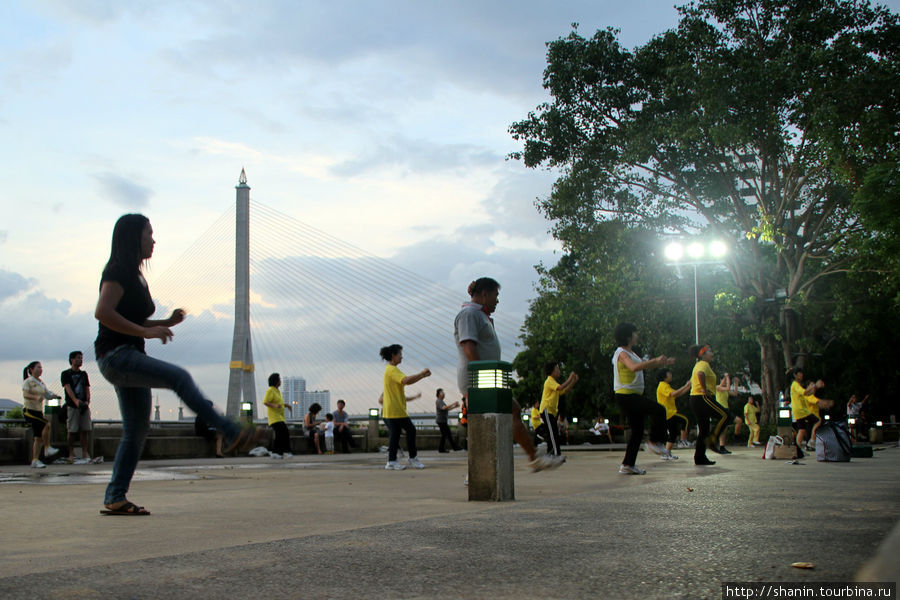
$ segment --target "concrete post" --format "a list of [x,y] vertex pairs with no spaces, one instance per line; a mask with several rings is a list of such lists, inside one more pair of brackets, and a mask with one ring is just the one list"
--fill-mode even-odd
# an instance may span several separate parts
[[371,451],[373,450],[378,451],[379,429],[379,416],[370,416],[367,427],[366,438],[366,450]]
[[468,497],[469,501],[507,501],[515,499],[514,488],[512,414],[494,413],[474,414],[470,413],[468,417],[468,470],[469,474]]
[[510,388],[511,364],[500,361],[471,361],[468,366],[469,375],[468,398],[468,467],[469,475],[468,496],[470,501],[503,501],[514,500],[514,486],[512,420],[519,415],[512,416],[512,396]]

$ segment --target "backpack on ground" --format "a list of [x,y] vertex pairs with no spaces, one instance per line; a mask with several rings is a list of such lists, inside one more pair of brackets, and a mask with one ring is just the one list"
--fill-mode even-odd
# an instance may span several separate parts
[[816,436],[816,460],[830,462],[847,462],[851,460],[852,443],[847,423],[836,421],[820,424]]

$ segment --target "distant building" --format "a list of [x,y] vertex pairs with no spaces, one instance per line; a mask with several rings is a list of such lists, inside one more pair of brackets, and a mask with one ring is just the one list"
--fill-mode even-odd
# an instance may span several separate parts
[[0,399],[0,419],[5,418],[8,413],[15,409],[22,409],[23,405],[9,399]]
[[291,376],[282,378],[281,392],[285,402],[292,407],[291,412],[285,415],[288,421],[302,421],[304,416],[308,412],[310,404],[317,403],[323,408],[319,416],[324,419],[324,414],[331,412],[330,390],[323,390],[307,391],[306,386],[306,380],[302,377]]

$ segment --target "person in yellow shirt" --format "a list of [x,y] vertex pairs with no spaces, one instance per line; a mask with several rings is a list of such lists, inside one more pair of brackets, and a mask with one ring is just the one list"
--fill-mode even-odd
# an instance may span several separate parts
[[[402,347],[398,343],[380,349],[380,357],[388,363],[385,369],[382,394],[383,416],[389,431],[389,457],[385,469],[390,470],[402,470],[408,466],[420,469],[426,467],[417,459],[416,436],[416,429],[407,412],[407,401],[421,397],[421,393],[409,399],[405,394],[405,387],[431,375],[431,371],[427,368],[414,375],[407,376],[397,367],[403,360]],[[408,456],[407,465],[401,465],[397,460],[401,431],[406,431]]]
[[[810,405],[811,412],[815,416],[817,420],[814,424],[811,430],[810,436],[805,446],[806,450],[815,452],[816,437],[818,428],[822,423],[822,417],[820,413],[825,403],[816,394],[820,388],[820,387],[816,387],[816,392],[814,392],[814,401]],[[824,387],[824,383],[819,380],[816,385],[818,386],[821,383]],[[826,411],[830,408],[826,406],[824,408]]]
[[[725,448],[727,421],[731,418],[732,414],[729,408],[729,398],[738,395],[737,388],[737,377],[733,383],[730,376],[727,372],[723,374],[721,382],[716,387],[716,400],[728,414],[726,421],[726,426],[722,430],[718,438],[718,445],[709,449],[720,454],[731,454],[731,452]],[[743,421],[740,416],[734,415],[733,420],[735,427],[735,435],[739,434]]]
[[792,427],[795,432],[795,440],[797,447],[797,459],[804,456],[802,450],[805,441],[809,439],[813,425],[818,422],[818,418],[813,412],[811,407],[819,402],[814,393],[818,387],[816,383],[811,383],[804,387],[803,367],[795,367],[790,371],[793,380],[790,389],[792,421]]
[[[694,459],[695,465],[714,465],[715,461],[709,460],[706,455],[707,442],[711,445],[717,444],[720,433],[727,420],[728,414],[715,399],[715,394],[717,378],[710,364],[715,358],[713,350],[707,345],[695,345],[690,347],[689,354],[697,360],[692,372],[690,397],[691,407],[698,420],[698,437],[696,442]],[[715,427],[710,435],[710,419],[716,420]]]
[[748,440],[747,446],[762,446],[761,442],[759,441],[760,427],[758,424],[758,418],[759,408],[751,394],[748,398],[743,410],[744,416],[744,420],[750,432]]
[[549,436],[547,429],[542,420],[540,409],[540,400],[535,400],[530,411],[530,422],[533,433],[533,443],[535,447],[539,446],[540,442],[547,439]]
[[659,383],[656,391],[657,401],[666,411],[666,426],[668,433],[668,438],[666,444],[666,454],[662,455],[663,460],[673,460],[679,458],[670,452],[678,439],[680,432],[687,430],[690,420],[684,415],[677,412],[676,398],[686,394],[690,389],[691,385],[690,380],[677,390],[670,386],[674,376],[670,369],[662,369],[659,374]]
[[557,457],[561,456],[560,441],[560,434],[558,422],[559,404],[559,397],[571,389],[578,380],[576,372],[571,372],[564,383],[558,383],[558,379],[561,375],[560,367],[558,362],[547,362],[544,370],[547,377],[544,383],[540,411],[543,420],[547,427],[548,439],[547,453]]
[[263,403],[266,407],[268,426],[272,428],[275,434],[275,438],[270,456],[276,459],[292,457],[290,442],[290,435],[285,420],[284,412],[286,407],[290,412],[292,407],[285,402],[279,389],[281,382],[280,373],[272,373],[268,378],[269,387],[264,396]]

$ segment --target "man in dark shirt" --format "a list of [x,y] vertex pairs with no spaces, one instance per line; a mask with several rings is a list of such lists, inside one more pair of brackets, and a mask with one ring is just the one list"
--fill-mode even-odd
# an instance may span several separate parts
[[[69,452],[68,463],[87,464],[93,461],[89,449],[90,434],[92,430],[92,422],[90,408],[90,386],[88,374],[81,369],[83,362],[83,353],[79,351],[74,351],[69,354],[70,368],[61,373],[61,382],[65,391],[65,404],[67,413],[68,446]],[[83,456],[76,460],[74,451],[76,443],[79,438]]]

